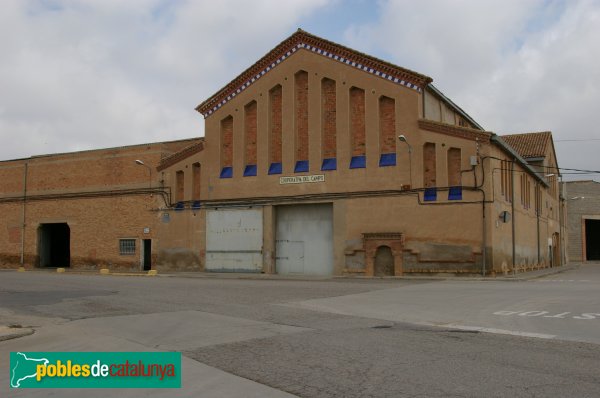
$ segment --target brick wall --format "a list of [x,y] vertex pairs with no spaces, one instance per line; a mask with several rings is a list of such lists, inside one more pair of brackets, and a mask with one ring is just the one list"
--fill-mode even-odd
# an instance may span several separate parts
[[336,119],[336,81],[327,78],[323,78],[321,86],[322,112],[322,120],[323,158],[336,158],[336,134],[337,130]]
[[304,71],[301,71],[295,74],[295,112],[296,116],[295,121],[296,143],[296,160],[308,160],[309,143],[308,126],[308,73]]
[[192,200],[200,200],[201,190],[201,164],[199,163],[195,163],[193,164],[192,165]]
[[461,180],[461,148],[449,148],[447,155],[448,179],[448,186],[458,186],[462,185]]
[[257,165],[257,101],[252,101],[244,107],[245,114],[244,114],[245,152],[245,165]]
[[184,200],[185,186],[185,178],[184,171],[180,170],[176,172],[176,181],[175,198],[175,202],[179,202]]
[[282,162],[282,85],[277,85],[270,90],[269,95],[270,128],[270,162],[275,162],[279,163]]
[[379,98],[379,118],[380,140],[380,153],[396,153],[396,133],[395,124],[396,120],[395,113],[395,101],[391,98],[383,96]]
[[570,261],[583,261],[584,257],[584,238],[582,234],[584,229],[582,224],[584,217],[596,217],[600,220],[600,183],[593,181],[577,181],[575,182],[568,182],[566,185],[568,238],[568,252]]
[[424,187],[428,188],[436,186],[436,148],[434,143],[426,143],[423,147],[423,167]]
[[365,117],[365,94],[364,90],[353,86],[350,90],[350,126],[351,134],[352,156],[360,156],[365,155],[366,151]]
[[233,164],[233,116],[228,116],[221,121],[221,167],[231,167]]

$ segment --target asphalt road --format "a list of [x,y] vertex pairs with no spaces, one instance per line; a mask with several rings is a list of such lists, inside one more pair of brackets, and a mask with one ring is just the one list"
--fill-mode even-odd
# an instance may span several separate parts
[[35,335],[0,342],[0,380],[3,396],[164,396],[165,391],[155,390],[14,390],[8,391],[8,352],[15,351],[173,350],[184,353],[183,389],[167,393],[171,396],[234,397],[302,396],[314,397],[600,397],[600,290],[600,267],[587,266],[532,281],[477,281],[355,280],[341,279],[321,281],[161,277],[151,278],[0,271],[0,325],[16,324],[35,327]]

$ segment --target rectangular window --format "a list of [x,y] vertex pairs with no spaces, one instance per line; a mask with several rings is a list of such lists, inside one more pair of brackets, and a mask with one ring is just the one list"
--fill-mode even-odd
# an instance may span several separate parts
[[324,77],[321,82],[321,114],[322,122],[322,163],[321,170],[335,170],[337,166],[336,158],[337,152],[336,133],[337,135],[336,104],[336,81]]
[[433,143],[425,143],[423,149],[423,175],[424,179],[423,183],[425,188],[429,188],[436,187],[436,145]]
[[201,177],[201,167],[200,163],[195,163],[192,165],[193,187],[193,195],[192,200],[200,200]]
[[364,90],[356,87],[352,87],[349,94],[350,98],[350,121],[351,159],[350,168],[366,168],[366,142],[365,119],[365,94]]
[[244,139],[245,151],[245,165],[246,165],[243,176],[256,176],[257,154],[257,101],[252,101],[244,107],[244,131],[245,135]]
[[506,160],[501,162],[502,188],[501,192],[502,194],[508,202],[512,202],[513,180],[512,170],[511,169],[512,165],[510,161]]
[[175,198],[175,202],[180,202],[184,200],[184,193],[185,189],[184,182],[184,172],[180,170],[176,172],[176,187]]
[[449,148],[447,155],[448,184],[449,187],[457,187],[462,185],[461,176],[461,148]]
[[396,130],[395,125],[396,121],[395,110],[395,100],[385,96],[381,96],[379,99],[379,129],[380,151],[380,166],[394,166],[396,163]]
[[233,174],[233,168],[232,170],[233,162],[233,118],[231,115],[221,120],[221,171],[220,178],[231,178]]
[[305,71],[300,71],[295,74],[295,127],[296,161],[295,172],[308,171],[309,149],[308,116],[308,73]]
[[268,174],[282,174],[282,85],[277,85],[269,91],[269,101],[270,123],[269,127],[270,137],[270,164]]
[[134,255],[136,252],[136,240],[134,239],[120,239],[119,242],[119,249],[120,255]]

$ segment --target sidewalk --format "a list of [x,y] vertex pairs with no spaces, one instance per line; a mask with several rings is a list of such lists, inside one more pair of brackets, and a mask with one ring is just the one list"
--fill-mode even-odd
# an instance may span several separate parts
[[[401,280],[426,280],[433,281],[437,280],[474,281],[525,281],[560,273],[575,269],[579,267],[582,263],[573,263],[565,266],[557,267],[506,275],[487,276],[485,277],[479,275],[465,276],[443,275],[436,274],[431,276],[423,275],[411,275],[380,277],[371,277],[351,275],[333,276],[285,275],[257,273],[239,273],[196,272],[170,272],[162,273],[159,271],[155,276],[161,277],[223,279],[273,280],[310,281],[371,280],[382,280],[386,281]],[[148,276],[146,271],[111,272],[110,274],[102,275],[96,270],[74,270],[66,269],[63,274],[68,275],[95,275],[104,277],[117,276]],[[25,272],[37,272],[56,273],[56,269],[37,269],[29,269]],[[2,271],[17,271],[11,269]]]
[[30,335],[34,333],[34,330],[30,328],[13,325],[5,326],[0,325],[0,342],[2,341],[9,340]]

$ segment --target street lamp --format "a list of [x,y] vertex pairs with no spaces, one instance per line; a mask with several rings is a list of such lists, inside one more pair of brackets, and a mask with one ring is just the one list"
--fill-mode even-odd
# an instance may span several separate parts
[[146,167],[149,171],[149,187],[151,190],[152,184],[152,171],[151,167],[147,165],[141,160],[138,159],[134,162],[138,165],[140,165]]
[[409,161],[409,174],[410,186],[412,190],[414,188],[412,182],[412,148],[410,144],[408,142],[405,136],[406,135],[399,135],[398,138],[400,142],[404,142],[407,146],[408,147]]

